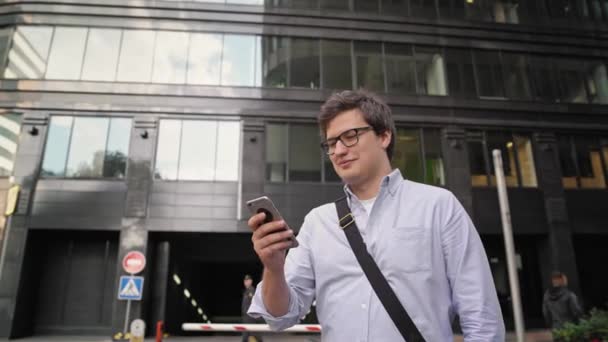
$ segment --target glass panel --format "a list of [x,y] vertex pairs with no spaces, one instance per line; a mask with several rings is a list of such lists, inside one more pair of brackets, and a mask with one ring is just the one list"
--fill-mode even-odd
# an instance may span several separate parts
[[452,96],[466,98],[475,98],[477,96],[471,52],[467,49],[450,49],[445,49],[446,57],[446,63],[449,86],[449,94]]
[[222,181],[237,181],[239,178],[239,168],[241,144],[241,140],[240,123],[237,121],[220,121],[218,124],[217,149],[216,154],[216,161],[215,180]]
[[82,74],[82,80],[101,81],[114,81],[116,75],[121,35],[121,30],[113,29],[101,29],[91,28],[89,32]]
[[519,24],[519,12],[522,5],[519,0],[495,0],[490,8],[495,22],[502,23]]
[[268,124],[266,127],[266,180],[273,182],[282,182],[286,181],[287,157],[287,148],[288,144],[287,125],[283,124]]
[[407,0],[381,0],[381,10],[383,14],[393,15],[398,16],[407,16],[409,15],[408,11],[408,7]]
[[381,43],[376,43],[356,41],[354,44],[355,57],[357,72],[357,88],[364,88],[375,91],[384,91],[384,75],[382,61],[382,47]]
[[529,100],[531,97],[531,92],[530,83],[528,79],[527,64],[525,55],[508,53],[503,53],[502,57],[506,92],[506,97],[513,99],[518,99]]
[[76,117],[74,120],[66,173],[66,177],[87,178],[95,178],[103,176],[103,169],[109,122],[108,118],[92,118]]
[[318,129],[316,125],[290,125],[289,130],[289,181],[321,181],[321,151],[318,147],[320,142]]
[[128,154],[131,129],[131,119],[125,118],[112,118],[110,121],[110,126],[104,164],[103,177],[122,178],[126,175],[126,169]]
[[518,135],[514,135],[514,147],[517,151],[517,155],[520,169],[522,182],[522,186],[527,187],[538,187],[537,181],[534,161],[531,142],[529,138],[524,136]]
[[411,45],[391,44],[385,44],[385,58],[388,88],[388,93],[409,94],[415,94],[416,90],[415,61]]
[[499,53],[492,51],[473,51],[474,56],[476,75],[479,87],[478,86],[480,96],[494,97],[504,97],[503,80]]
[[573,156],[573,152],[570,137],[564,136],[559,136],[557,137],[560,162],[562,174],[562,181],[564,188],[577,188],[577,175],[575,162]]
[[79,80],[84,53],[85,44],[87,36],[87,28],[56,27],[51,49],[45,78],[50,79],[75,80]]
[[65,170],[73,121],[73,117],[57,116],[53,116],[51,119],[47,140],[45,148],[45,153],[43,161],[42,172],[42,176],[56,176],[60,177],[65,176]]
[[560,90],[560,99],[562,102],[573,103],[587,103],[588,101],[585,85],[585,79],[584,62],[574,60],[558,59],[555,60],[558,78],[558,83]]
[[534,85],[534,95],[535,99],[551,102],[555,102],[557,98],[557,90],[556,85],[557,83],[551,59],[546,57],[534,56],[529,57],[531,75],[530,75]]
[[155,178],[165,180],[176,180],[177,178],[181,136],[181,121],[177,120],[160,120],[159,133],[157,148],[155,171]]
[[14,163],[13,163],[15,155],[17,151],[19,140],[21,120],[21,115],[10,113],[0,115],[0,177],[6,177],[12,174]]
[[590,98],[592,103],[608,104],[608,82],[607,69],[606,65],[600,62],[590,62],[588,66],[587,73],[586,77],[589,91]]
[[435,95],[446,95],[447,93],[443,57],[440,50],[435,48],[431,48],[415,47],[416,65],[417,70],[418,94]]
[[601,152],[598,139],[586,137],[575,137],[575,143],[577,162],[580,174],[580,184],[582,188],[605,188],[606,186],[604,175],[604,171],[601,158]]
[[354,8],[356,12],[378,13],[379,13],[379,0],[354,0]]
[[423,162],[421,156],[420,135],[420,130],[416,129],[408,129],[398,128],[395,143],[395,148],[392,163],[394,166],[400,169],[405,178],[415,181],[420,182],[424,181],[423,172]]
[[517,170],[515,158],[514,145],[512,135],[502,132],[487,132],[486,135],[488,152],[488,156],[490,158],[490,171],[491,185],[496,187],[496,181],[495,172],[493,164],[493,150],[497,149],[501,151],[503,164],[503,169],[505,180],[507,186],[515,187],[518,186]]
[[445,175],[441,149],[440,131],[437,129],[424,129],[423,132],[425,160],[425,170],[424,183],[442,186],[445,186]]
[[181,180],[213,180],[215,176],[216,159],[217,127],[217,122],[213,121],[194,121],[184,120],[182,126],[178,179]]
[[123,82],[150,82],[152,68],[155,39],[156,32],[147,30],[124,30],[118,69],[117,80]]
[[287,67],[289,43],[288,38],[282,37],[274,37],[266,36],[261,38],[262,46],[262,85],[266,87],[276,87],[283,88],[287,86],[287,82],[288,74]]
[[467,144],[468,148],[469,158],[469,163],[471,175],[472,186],[488,186],[488,180],[486,168],[484,152],[483,143],[480,141],[469,141]]
[[8,57],[9,61],[4,76],[8,78],[38,79],[42,77],[45,72],[50,43],[53,32],[52,27],[26,26],[19,26],[13,36],[11,49]]
[[319,40],[292,38],[291,41],[290,78],[290,86],[294,87],[315,88],[320,88],[320,61]]
[[187,63],[189,36],[186,32],[173,32],[159,31],[157,35],[155,47],[153,76],[152,77],[152,82],[157,83],[165,83],[184,84],[185,82]]
[[347,89],[352,89],[352,79],[351,56],[350,42],[346,41],[321,40],[321,44],[323,71],[323,88],[330,89],[336,89],[340,90]]
[[220,81],[221,61],[223,38],[222,34],[206,34],[192,33],[190,39],[190,48],[188,60],[188,69],[187,80],[188,84],[219,85]]
[[320,5],[322,9],[339,10],[349,10],[349,0],[320,0]]
[[437,13],[435,6],[435,1],[429,0],[410,0],[411,15],[416,18],[428,18],[432,19],[437,17]]
[[224,42],[222,67],[221,84],[229,86],[254,86],[256,38],[255,36],[235,35],[224,35]]

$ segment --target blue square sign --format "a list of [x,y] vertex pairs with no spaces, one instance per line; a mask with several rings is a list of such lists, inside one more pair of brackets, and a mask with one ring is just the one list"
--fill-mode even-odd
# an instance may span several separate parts
[[121,276],[120,279],[118,297],[119,300],[134,300],[138,301],[142,299],[144,278],[140,276]]

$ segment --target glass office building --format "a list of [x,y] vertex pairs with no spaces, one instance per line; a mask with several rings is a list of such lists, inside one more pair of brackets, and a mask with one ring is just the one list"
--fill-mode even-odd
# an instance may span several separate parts
[[310,209],[340,197],[343,185],[321,150],[315,118],[323,101],[335,90],[366,88],[379,94],[390,103],[398,126],[393,163],[409,179],[452,190],[470,214],[484,242],[508,328],[512,323],[511,302],[491,151],[501,149],[510,199],[526,327],[542,327],[541,301],[552,270],[563,270],[586,308],[606,306],[608,279],[599,261],[608,259],[608,74],[608,0],[106,0],[63,0],[35,1],[17,0],[0,3],[0,171],[0,204],[4,209],[9,187],[21,186],[13,215],[0,222],[0,337],[58,334],[112,334],[122,330],[126,303],[116,299],[123,255],[134,249],[147,255],[143,301],[133,303],[132,317],[144,318],[150,328],[161,319],[171,334],[179,335],[181,322],[229,322],[238,319],[243,274],[250,273],[259,281],[261,267],[251,247],[243,202],[264,193],[271,196],[291,226],[297,229]]

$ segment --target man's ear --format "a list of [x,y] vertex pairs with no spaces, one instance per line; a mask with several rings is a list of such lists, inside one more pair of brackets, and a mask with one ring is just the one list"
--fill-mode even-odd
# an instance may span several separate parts
[[382,147],[385,149],[387,149],[390,143],[392,137],[392,133],[391,131],[387,129],[379,135],[382,141]]

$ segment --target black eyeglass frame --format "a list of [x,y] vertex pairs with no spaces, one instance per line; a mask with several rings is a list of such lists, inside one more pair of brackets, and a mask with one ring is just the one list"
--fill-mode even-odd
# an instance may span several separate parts
[[[320,143],[321,149],[328,155],[333,155],[335,150],[335,146],[339,140],[345,147],[351,147],[356,145],[359,141],[359,136],[368,131],[374,128],[371,126],[365,126],[363,127],[351,128],[339,134],[338,137],[328,139]],[[346,134],[355,130],[355,137],[354,135],[355,141],[351,144],[346,144],[342,137]],[[333,147],[334,151],[330,151],[330,146]]]

